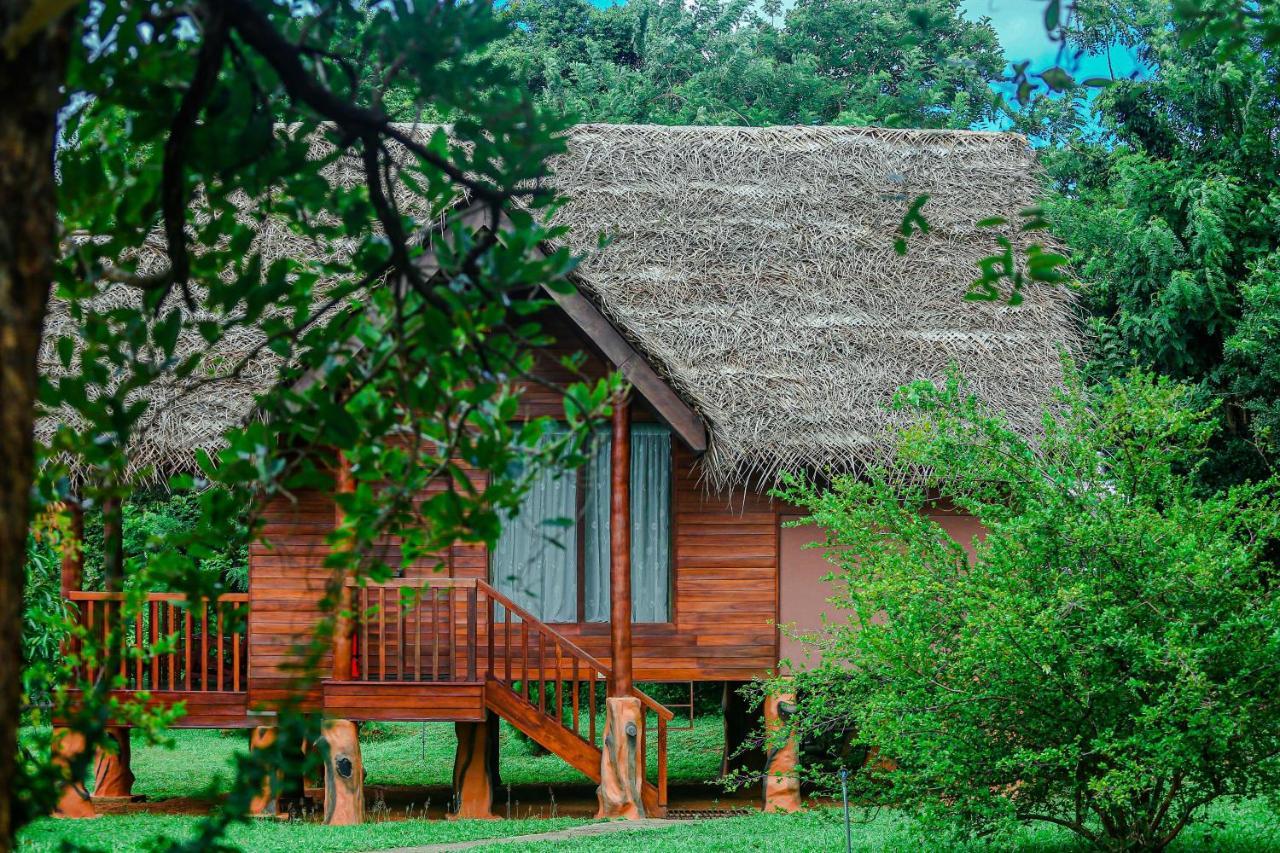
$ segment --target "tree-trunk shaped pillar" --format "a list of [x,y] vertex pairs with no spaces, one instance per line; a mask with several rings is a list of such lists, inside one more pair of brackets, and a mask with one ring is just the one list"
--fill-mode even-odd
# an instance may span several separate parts
[[497,817],[492,811],[494,796],[498,786],[494,773],[497,764],[496,755],[490,754],[495,750],[496,740],[489,735],[498,725],[496,716],[490,712],[484,722],[455,722],[457,741],[453,779],[454,805],[449,815],[450,819],[493,819]]
[[96,751],[94,776],[95,780],[93,795],[95,799],[131,799],[135,777],[131,770],[130,730],[126,727],[112,727],[107,730],[108,737],[114,744],[114,751],[100,746]]
[[357,724],[346,720],[332,720],[325,723],[322,730],[321,747],[323,752],[325,771],[324,824],[337,826],[360,825],[364,818],[364,771],[360,750]]
[[763,803],[765,812],[794,812],[802,807],[798,772],[798,746],[793,733],[779,744],[776,734],[785,728],[786,721],[794,711],[794,695],[786,692],[767,695],[764,705],[764,713],[767,751],[765,765]]
[[53,813],[54,817],[63,818],[90,818],[98,816],[82,780],[72,777],[72,768],[77,759],[85,752],[87,745],[85,736],[80,732],[64,728],[56,728],[52,736],[52,762],[67,779]]
[[[267,773],[263,780],[261,788],[250,803],[249,812],[252,816],[273,817],[279,815],[279,797],[283,787],[284,777],[280,770],[272,770]],[[271,748],[277,740],[278,732],[276,726],[258,726],[250,731],[250,753],[260,753]]]
[[641,819],[646,817],[642,798],[643,768],[640,761],[639,745],[644,719],[642,704],[637,697],[609,697],[606,701],[606,720],[603,735],[601,777],[598,792],[599,808],[596,817],[601,818]]

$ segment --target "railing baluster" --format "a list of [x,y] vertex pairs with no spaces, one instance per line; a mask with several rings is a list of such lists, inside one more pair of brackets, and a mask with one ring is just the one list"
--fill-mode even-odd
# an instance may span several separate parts
[[397,656],[396,675],[397,679],[403,681],[407,680],[405,671],[406,645],[406,626],[404,609],[405,603],[404,596],[397,591],[396,600],[397,618],[396,622],[397,638]]
[[576,654],[573,658],[572,677],[572,721],[574,734],[578,734],[580,729],[579,724],[579,660]]
[[528,624],[523,617],[520,617],[520,624],[522,647],[522,657],[521,680],[523,697],[527,702],[529,699],[529,647]]
[[452,586],[445,586],[445,592],[448,653],[448,668],[449,680],[455,680],[457,671],[456,654],[456,615],[454,611],[455,606]]
[[214,603],[217,627],[217,675],[216,679],[217,691],[222,692],[224,688],[225,652],[224,629],[224,610],[220,600],[216,599]]
[[414,615],[415,633],[415,680],[421,682],[422,678],[421,666],[422,658],[421,653],[423,604],[420,591],[418,595],[415,599]]
[[159,620],[158,607],[158,602],[148,598],[148,613],[150,625],[150,645],[148,649],[148,662],[150,673],[149,685],[152,690],[159,690],[160,684],[161,658],[154,652],[158,641],[158,624]]
[[185,648],[184,663],[186,690],[191,691],[193,686],[192,677],[192,615],[190,609],[190,602],[188,602],[188,606],[184,611],[185,615],[184,620],[184,644]]
[[208,675],[210,659],[209,648],[208,613],[208,599],[199,598],[201,629],[200,679],[200,689],[203,693],[208,690]]
[[386,681],[386,638],[385,615],[385,587],[379,586],[378,591],[378,638],[379,660],[379,681]]
[[485,593],[487,622],[486,623],[487,645],[487,673],[489,677],[496,677],[495,654],[496,639],[495,628],[495,606],[492,597]]
[[541,713],[546,714],[546,698],[545,694],[546,684],[544,664],[545,659],[544,644],[544,633],[540,628],[538,631],[538,659],[539,709]]
[[135,683],[134,690],[140,690],[145,689],[143,679],[143,661],[142,657],[143,641],[143,614],[141,608],[135,615]]
[[509,608],[503,607],[505,629],[504,650],[504,662],[505,680],[509,688],[513,685],[511,658],[511,636],[512,628],[511,611]]
[[554,646],[555,660],[555,672],[556,714],[557,721],[563,724],[563,697],[561,664],[560,659],[560,647],[557,641]]
[[232,632],[233,654],[232,683],[233,692],[240,692],[240,633],[238,629]]
[[477,668],[477,596],[476,587],[467,587],[466,598],[467,611],[466,615],[467,675],[468,681],[476,682]]
[[168,605],[168,634],[172,635],[171,651],[169,653],[169,676],[170,690],[175,691],[178,689],[176,681],[176,636],[177,632],[175,615],[177,610],[171,599]]
[[432,613],[431,633],[432,637],[432,681],[440,681],[440,597],[438,588],[431,587]]
[[361,639],[361,651],[360,655],[361,667],[361,679],[366,681],[371,679],[370,669],[371,671],[372,653],[369,638],[369,618],[368,611],[370,607],[368,586],[360,587],[358,598],[360,603]]

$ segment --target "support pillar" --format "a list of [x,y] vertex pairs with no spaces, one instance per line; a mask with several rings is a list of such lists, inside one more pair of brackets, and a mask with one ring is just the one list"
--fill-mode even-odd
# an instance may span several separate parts
[[135,778],[131,770],[130,728],[126,727],[109,727],[106,736],[115,743],[115,751],[109,751],[101,746],[96,750],[94,776],[95,780],[93,796],[96,800],[110,799],[117,800],[125,800],[132,799],[132,788]]
[[73,501],[64,505],[63,510],[65,521],[61,529],[60,555],[61,559],[60,586],[63,599],[67,600],[69,592],[82,590],[83,581],[83,546],[84,532],[83,511],[79,502]]
[[[339,582],[333,639],[332,678],[336,681],[352,681],[354,621],[352,617],[351,595],[345,584],[347,579],[345,569]],[[337,492],[343,494],[353,493],[355,487],[353,475],[349,461],[345,454],[339,451],[336,484]],[[341,527],[345,519],[345,515],[339,506],[335,505],[335,529]]]
[[358,825],[363,823],[365,806],[363,785],[364,773],[360,750],[357,724],[346,720],[332,720],[324,722],[320,744],[323,752],[325,771],[324,824],[337,826]]
[[642,797],[643,771],[639,751],[640,734],[644,723],[643,709],[639,697],[627,696],[606,698],[606,720],[603,735],[601,778],[597,793],[599,806],[596,818],[615,818],[642,819],[646,816]]
[[740,692],[744,682],[725,682],[722,700],[722,713],[724,724],[724,748],[721,765],[721,777],[727,777],[740,772],[759,774],[764,770],[765,753],[760,741],[764,718],[759,708],[753,709],[750,702]]
[[52,763],[65,775],[68,780],[63,789],[52,815],[58,818],[91,818],[98,816],[82,780],[72,778],[72,768],[75,761],[85,752],[87,745],[85,736],[80,732],[65,728],[56,728],[53,732],[51,744],[52,748]]
[[619,394],[613,402],[610,472],[610,607],[611,667],[601,759],[601,779],[598,789],[599,817],[645,818],[642,796],[644,767],[639,754],[640,738],[643,734],[644,718],[640,700],[633,695],[632,664],[632,631],[630,537],[630,437],[631,417],[630,402],[626,394]]
[[767,695],[764,705],[764,713],[767,751],[766,755],[763,792],[763,807],[765,812],[794,812],[802,808],[798,770],[798,746],[794,735],[789,736],[783,744],[773,742],[773,734],[784,727],[786,720],[794,711],[794,695],[786,692]]
[[[284,776],[278,769],[266,774],[260,790],[251,801],[249,808],[249,814],[256,817],[275,817],[279,815],[279,798],[283,788]],[[252,753],[270,749],[276,742],[278,733],[277,726],[258,726],[250,730],[250,752]]]
[[493,771],[497,764],[497,756],[494,750],[495,740],[490,733],[496,731],[498,724],[496,716],[489,711],[484,722],[455,722],[455,729],[457,740],[453,780],[454,806],[448,817],[452,819],[497,819],[492,810],[494,797],[498,784]]

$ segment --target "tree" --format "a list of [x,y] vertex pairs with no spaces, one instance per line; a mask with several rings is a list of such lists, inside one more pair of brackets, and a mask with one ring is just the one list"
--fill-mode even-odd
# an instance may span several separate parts
[[541,100],[585,121],[675,124],[719,124],[752,125],[825,123],[964,128],[993,116],[996,101],[988,85],[1002,73],[1004,62],[990,24],[966,20],[954,0],[921,0],[905,5],[826,0],[800,3],[781,16],[780,9],[759,8],[743,0],[689,4],[648,0],[601,8],[580,0],[519,0],[503,8],[514,28],[496,52],[527,81]]
[[[303,7],[260,0],[78,4],[57,0],[8,0],[0,11],[0,197],[0,466],[0,848],[9,848],[22,823],[46,812],[59,775],[35,752],[18,757],[24,547],[32,514],[59,500],[104,512],[113,532],[102,544],[104,578],[121,588],[167,588],[208,595],[216,581],[200,565],[256,520],[242,511],[254,501],[308,487],[331,488],[339,454],[351,464],[357,488],[339,498],[348,521],[332,538],[330,607],[336,610],[345,574],[387,577],[390,567],[361,553],[386,531],[402,535],[402,560],[415,560],[453,540],[490,541],[539,464],[577,460],[586,420],[603,412],[617,385],[609,381],[566,388],[567,434],[544,442],[545,420],[513,425],[515,391],[544,337],[530,317],[542,307],[541,285],[559,286],[575,260],[565,251],[532,252],[559,236],[538,219],[555,198],[538,184],[562,124],[538,108],[486,52],[506,31],[487,3],[324,2]],[[163,380],[216,389],[266,354],[279,367],[257,398],[259,418],[226,435],[226,448],[203,459],[200,472],[167,481],[199,508],[185,527],[166,533],[166,549],[130,551],[121,535],[119,502],[155,474],[129,466],[129,445],[155,415],[152,392]],[[281,749],[245,760],[228,809],[209,819],[191,849],[207,849],[288,756]],[[113,675],[84,684],[84,705],[63,710],[90,740],[77,774],[101,737]],[[46,341],[63,366],[58,376],[37,377],[37,355],[51,292],[74,320],[74,332]],[[451,134],[392,124],[382,96],[390,90],[422,115],[451,117]],[[102,673],[115,673],[122,627],[140,603],[131,596],[106,641],[80,636]],[[284,708],[281,741],[314,736],[316,721]],[[37,411],[59,420],[53,439],[35,448],[31,431]],[[467,480],[458,460],[493,474],[484,487]],[[419,264],[428,234],[440,270],[429,274]],[[449,485],[420,504],[413,500],[433,478]],[[77,488],[65,474],[68,457],[88,474]],[[161,723],[138,708],[122,708],[138,723]],[[328,641],[331,623],[316,631],[312,653]],[[298,251],[272,253],[271,240],[286,241]],[[227,341],[249,344],[227,359]],[[516,458],[526,460],[523,478],[512,475]]]
[[1236,36],[1216,31],[1206,36],[1197,18],[1172,12],[1167,3],[1136,0],[1121,5],[1078,3],[1077,28],[1067,36],[1080,47],[1120,41],[1137,54],[1148,73],[1144,79],[1117,81],[1099,93],[1091,106],[1098,131],[1078,123],[1045,158],[1057,194],[1046,210],[1057,234],[1074,249],[1074,268],[1087,285],[1083,293],[1095,338],[1093,371],[1101,378],[1120,376],[1135,365],[1150,366],[1166,375],[1197,385],[1205,399],[1223,398],[1222,423],[1214,461],[1204,472],[1211,484],[1267,475],[1280,445],[1280,378],[1272,353],[1280,311],[1280,217],[1280,152],[1273,129],[1280,123],[1280,63],[1260,28],[1225,60],[1219,55]]
[[[848,728],[890,760],[858,773],[859,795],[874,803],[902,805],[928,825],[962,836],[990,836],[1030,821],[1061,825],[1100,850],[1162,850],[1220,797],[1270,794],[1280,782],[1280,671],[1275,632],[1280,606],[1266,550],[1280,534],[1274,479],[1205,495],[1195,472],[1209,457],[1218,422],[1214,408],[1197,405],[1194,388],[1133,371],[1104,389],[1086,391],[1077,375],[1046,415],[1044,436],[1032,442],[970,397],[957,373],[939,388],[925,382],[902,389],[896,404],[920,416],[917,425],[901,432],[894,462],[862,478],[839,478],[827,489],[796,481],[782,495],[802,505],[827,532],[824,551],[833,565],[834,599],[850,621],[832,628],[821,667],[796,677],[801,702],[794,720],[801,733]],[[927,514],[941,499],[978,518],[988,533],[972,543],[973,558]]]

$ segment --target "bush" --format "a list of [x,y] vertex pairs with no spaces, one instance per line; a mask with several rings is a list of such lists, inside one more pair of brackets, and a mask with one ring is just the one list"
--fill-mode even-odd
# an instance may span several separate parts
[[[964,836],[998,836],[1028,822],[1064,826],[1099,849],[1162,849],[1219,798],[1273,793],[1280,784],[1280,615],[1275,566],[1266,558],[1280,527],[1274,480],[1205,495],[1195,476],[1215,431],[1214,411],[1194,408],[1192,389],[1135,372],[1104,391],[1089,392],[1073,376],[1033,443],[970,397],[955,374],[940,389],[926,383],[902,389],[895,404],[919,417],[900,434],[893,463],[823,489],[792,480],[782,495],[802,505],[826,530],[837,604],[849,611],[849,626],[832,630],[822,668],[797,676],[802,699],[793,723],[803,732],[852,726],[886,758],[858,775],[858,794],[868,801],[905,806],[929,827]],[[940,497],[978,518],[989,531],[972,558],[927,515]]]

